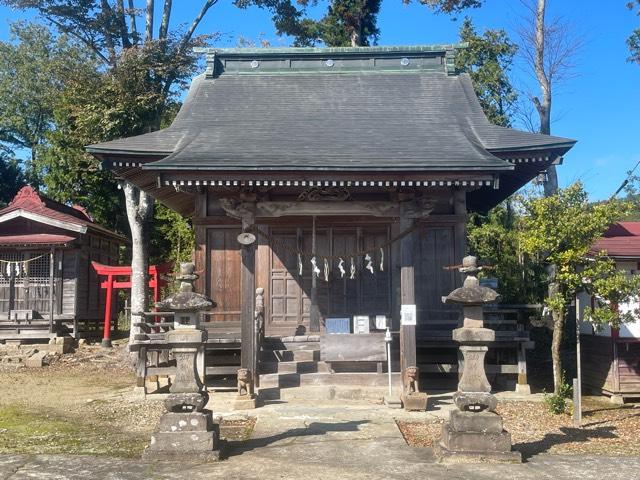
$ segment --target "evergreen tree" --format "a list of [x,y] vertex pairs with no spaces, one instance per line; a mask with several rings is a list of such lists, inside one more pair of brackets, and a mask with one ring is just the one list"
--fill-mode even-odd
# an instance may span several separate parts
[[[267,9],[272,13],[272,18],[278,34],[293,36],[295,46],[315,46],[319,44],[331,47],[354,46],[366,46],[375,44],[380,33],[377,23],[377,19],[381,5],[381,0],[329,0],[326,5],[326,13],[319,19],[313,19],[307,15],[307,7],[317,5],[318,1],[299,0],[294,3],[290,0],[234,0],[236,6],[243,8],[256,6]],[[468,8],[476,8],[482,4],[482,0],[420,0],[420,3],[436,13],[450,14],[460,12]],[[403,0],[405,4],[412,0]]]

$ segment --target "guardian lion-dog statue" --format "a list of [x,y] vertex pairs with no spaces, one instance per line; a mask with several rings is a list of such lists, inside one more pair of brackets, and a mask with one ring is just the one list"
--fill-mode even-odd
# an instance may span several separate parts
[[415,411],[422,411],[426,410],[427,404],[427,394],[419,391],[419,369],[415,366],[408,366],[403,373],[403,391],[401,399],[403,405],[406,410]]
[[254,397],[254,387],[252,379],[251,370],[244,368],[240,368],[237,372],[237,380],[238,396],[245,396]]

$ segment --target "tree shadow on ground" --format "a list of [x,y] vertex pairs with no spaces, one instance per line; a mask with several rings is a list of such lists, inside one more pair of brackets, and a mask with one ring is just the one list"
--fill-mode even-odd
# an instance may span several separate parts
[[615,438],[619,437],[614,433],[617,427],[609,426],[602,426],[604,427],[588,428],[559,427],[560,432],[547,433],[542,439],[532,442],[524,442],[513,445],[513,449],[521,452],[522,456],[525,461],[539,454],[548,452],[553,446],[570,443],[579,442],[585,442],[591,439],[598,438]]
[[243,441],[231,441],[227,442],[226,455],[229,457],[241,455],[246,452],[256,449],[266,447],[280,441],[300,437],[324,435],[330,432],[355,432],[359,430],[359,426],[371,422],[368,420],[359,420],[339,423],[311,422],[308,426],[290,429],[277,434],[265,437],[253,438]]

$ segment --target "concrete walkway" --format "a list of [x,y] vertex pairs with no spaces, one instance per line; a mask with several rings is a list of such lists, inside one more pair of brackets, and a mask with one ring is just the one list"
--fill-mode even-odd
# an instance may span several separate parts
[[[319,405],[305,402],[287,403],[274,402],[249,413],[258,417],[252,440],[244,442],[228,442],[225,451],[226,459],[221,463],[204,465],[160,463],[151,465],[138,461],[99,457],[48,455],[0,455],[0,479],[172,479],[203,479],[222,478],[226,480],[277,479],[326,479],[330,480],[371,479],[496,480],[592,479],[627,480],[640,478],[640,457],[623,457],[538,455],[519,465],[495,465],[485,464],[444,466],[435,463],[430,449],[420,449],[407,446],[395,424],[395,419],[424,420],[426,415],[438,415],[438,413],[409,413],[377,405],[357,403],[343,404],[336,402]],[[225,401],[220,401],[220,413],[230,415]],[[434,398],[444,406],[447,400]]]

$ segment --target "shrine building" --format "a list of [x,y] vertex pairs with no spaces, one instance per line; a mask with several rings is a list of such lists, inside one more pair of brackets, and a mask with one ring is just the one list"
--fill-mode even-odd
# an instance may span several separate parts
[[[208,329],[238,333],[242,340],[242,365],[263,373],[261,385],[286,383],[276,362],[288,360],[261,355],[259,342],[299,343],[325,342],[331,333],[343,332],[341,340],[307,359],[310,365],[292,365],[293,383],[304,384],[305,375],[361,374],[359,382],[385,386],[386,376],[376,354],[387,325],[394,336],[393,368],[416,365],[428,373],[428,361],[421,360],[446,340],[451,343],[451,330],[456,327],[460,311],[441,300],[462,282],[458,271],[442,267],[459,264],[466,252],[465,226],[469,212],[489,210],[563,157],[576,141],[493,125],[486,119],[468,74],[456,71],[454,61],[458,45],[397,47],[233,49],[206,49],[207,71],[194,79],[184,104],[170,127],[158,131],[93,145],[87,148],[120,178],[148,192],[159,201],[192,220],[197,240],[194,259],[201,276],[195,287],[218,304],[206,317]],[[256,289],[264,289],[264,324],[255,326]],[[371,369],[360,366],[373,361]]]

